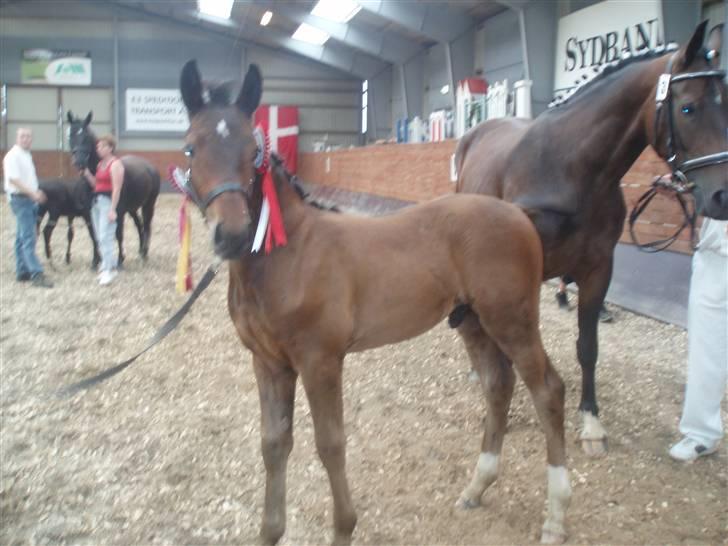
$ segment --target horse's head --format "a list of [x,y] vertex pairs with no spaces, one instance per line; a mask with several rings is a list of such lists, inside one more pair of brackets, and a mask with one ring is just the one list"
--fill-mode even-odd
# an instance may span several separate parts
[[[728,219],[728,96],[724,73],[718,69],[722,41],[723,25],[716,26],[709,34],[705,43],[707,20],[698,27],[688,44],[674,53],[668,62],[669,82],[664,76],[658,84],[656,94],[660,110],[656,122],[656,142],[659,153],[670,162],[673,169],[673,177],[694,186],[697,209],[706,216],[721,219]],[[664,90],[661,96],[660,84]]]
[[91,160],[95,153],[95,137],[88,127],[92,119],[93,113],[90,111],[84,120],[74,117],[73,113],[69,110],[67,114],[67,118],[70,124],[69,139],[69,147],[71,151],[73,164],[77,168],[81,170],[86,168],[91,164]]
[[227,89],[220,87],[205,90],[195,61],[189,61],[182,70],[180,87],[183,100],[188,112],[190,123],[186,136],[185,152],[189,159],[189,170],[188,191],[211,225],[215,252],[222,258],[233,259],[240,257],[243,251],[251,243],[251,217],[246,196],[251,193],[255,175],[254,161],[257,153],[257,145],[253,133],[253,114],[260,101],[262,90],[262,77],[256,64],[250,66],[239,94],[234,102],[229,101]]

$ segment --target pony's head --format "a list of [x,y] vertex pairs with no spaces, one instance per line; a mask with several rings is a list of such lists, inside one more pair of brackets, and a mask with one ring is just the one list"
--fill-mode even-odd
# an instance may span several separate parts
[[258,149],[253,132],[253,114],[259,104],[262,92],[262,78],[257,65],[251,65],[246,75],[241,89],[236,99],[232,102],[225,86],[205,90],[195,61],[189,61],[182,70],[180,86],[183,100],[188,112],[190,123],[186,136],[185,152],[189,159],[188,192],[200,208],[211,226],[215,253],[225,259],[238,259],[252,240],[251,216],[246,197],[250,194],[256,174],[254,164]]
[[90,111],[84,120],[75,117],[70,109],[67,114],[67,118],[70,124],[69,137],[69,147],[71,151],[74,166],[79,169],[84,169],[90,165],[92,156],[95,154],[95,137],[88,127],[94,114]]
[[723,25],[716,26],[706,37],[707,21],[699,25],[689,42],[673,54],[668,63],[669,83],[665,80],[663,98],[660,102],[660,82],[656,91],[660,111],[655,122],[657,151],[672,164],[674,173],[693,185],[698,210],[706,216],[719,219],[728,219],[728,94],[725,79],[725,72],[719,71],[719,57],[722,46]]

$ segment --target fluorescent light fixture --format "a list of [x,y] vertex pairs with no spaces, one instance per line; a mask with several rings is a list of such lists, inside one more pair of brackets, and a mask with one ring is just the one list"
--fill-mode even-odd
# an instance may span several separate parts
[[198,0],[198,9],[200,13],[224,19],[229,19],[234,1],[235,0]]
[[346,23],[356,15],[362,9],[354,0],[319,0],[311,12],[313,15],[340,23]]
[[322,45],[330,38],[329,34],[306,23],[301,23],[301,24],[294,33],[291,38],[315,45]]
[[267,26],[271,20],[273,15],[274,14],[270,11],[266,11],[263,15],[260,21],[260,25],[263,26]]
[[450,89],[449,85],[445,84],[447,85],[442,86],[440,90],[440,93],[444,95],[448,94],[448,93]]

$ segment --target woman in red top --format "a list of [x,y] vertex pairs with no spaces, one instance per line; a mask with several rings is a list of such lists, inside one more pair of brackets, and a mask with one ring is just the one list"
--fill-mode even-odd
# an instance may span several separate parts
[[98,139],[96,146],[96,150],[100,159],[94,176],[87,167],[84,171],[84,176],[94,189],[95,195],[92,211],[92,219],[102,259],[100,267],[99,284],[104,285],[110,284],[116,276],[117,258],[114,254],[114,242],[117,224],[117,208],[124,177],[124,167],[122,161],[114,155],[116,142],[112,135],[105,135]]

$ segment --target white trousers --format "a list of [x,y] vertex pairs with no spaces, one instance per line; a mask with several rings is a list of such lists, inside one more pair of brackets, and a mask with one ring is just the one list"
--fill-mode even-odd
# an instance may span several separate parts
[[111,208],[111,197],[104,195],[96,195],[92,209],[92,223],[99,247],[101,258],[100,271],[111,271],[117,267],[117,258],[115,255],[115,237],[117,222],[109,222],[108,215]]
[[684,435],[710,447],[724,437],[721,415],[721,402],[725,394],[728,376],[728,257],[712,250],[697,250],[693,258],[688,311],[688,369],[685,401],[679,429]]

